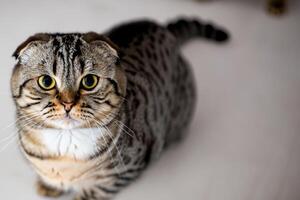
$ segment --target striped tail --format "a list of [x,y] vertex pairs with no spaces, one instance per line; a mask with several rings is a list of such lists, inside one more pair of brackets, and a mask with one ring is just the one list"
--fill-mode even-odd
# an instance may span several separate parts
[[203,23],[198,20],[194,19],[186,19],[182,18],[182,19],[177,20],[168,24],[167,28],[177,39],[179,44],[183,44],[187,41],[196,37],[202,37],[207,39],[210,40],[218,42],[224,42],[228,41],[229,37],[229,34],[224,30],[211,24],[207,23]]

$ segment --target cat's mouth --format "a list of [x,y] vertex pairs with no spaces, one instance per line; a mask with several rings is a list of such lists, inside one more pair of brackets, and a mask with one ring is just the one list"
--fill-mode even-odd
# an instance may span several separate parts
[[75,119],[71,116],[70,115],[66,115],[64,116],[59,119],[51,120],[51,122],[56,128],[65,129],[71,129],[79,127],[79,126],[83,123]]
[[78,121],[74,119],[69,115],[68,114],[61,120],[64,120],[66,124],[69,124],[75,121]]

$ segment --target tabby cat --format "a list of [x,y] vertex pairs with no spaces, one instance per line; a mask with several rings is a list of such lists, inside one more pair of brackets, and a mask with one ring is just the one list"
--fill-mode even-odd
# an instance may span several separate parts
[[210,24],[204,24],[196,20],[180,19],[164,26],[151,21],[144,20],[121,25],[101,35],[93,32],[85,33],[52,34],[42,33],[30,37],[16,49],[14,55],[18,61],[14,68],[11,80],[11,86],[18,119],[19,139],[22,151],[39,176],[37,186],[39,194],[47,196],[56,197],[70,191],[76,191],[76,200],[98,200],[109,199],[131,182],[146,168],[149,162],[159,157],[163,149],[173,141],[181,137],[191,120],[192,114],[195,108],[195,85],[192,71],[180,53],[180,46],[193,37],[201,37],[218,42],[225,42],[228,38],[228,33]]

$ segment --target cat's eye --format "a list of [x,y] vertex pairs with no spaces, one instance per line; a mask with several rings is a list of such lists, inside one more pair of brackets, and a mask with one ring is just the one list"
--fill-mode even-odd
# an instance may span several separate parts
[[38,80],[38,84],[42,89],[46,90],[50,90],[54,88],[56,84],[55,80],[50,76],[48,75],[43,75],[39,77]]
[[99,80],[98,76],[91,74],[89,74],[84,77],[83,78],[81,82],[81,85],[82,89],[88,90],[92,90],[93,89],[97,86],[98,82],[98,78]]

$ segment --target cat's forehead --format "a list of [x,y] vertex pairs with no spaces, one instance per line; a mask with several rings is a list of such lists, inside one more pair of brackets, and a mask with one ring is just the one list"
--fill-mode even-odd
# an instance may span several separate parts
[[76,44],[77,45],[81,45],[82,43],[82,34],[76,33],[53,33],[55,34],[50,34],[50,41],[54,46],[59,48],[63,47],[74,48]]
[[84,55],[88,56],[93,57],[94,54],[99,54],[95,56],[103,55],[105,57],[109,57],[109,55],[113,56],[117,56],[117,54],[116,50],[111,47],[107,42],[102,40],[103,38],[99,39],[101,40],[95,40],[99,43],[93,42],[95,43],[90,43],[90,38],[87,37],[87,34],[75,33],[57,33],[53,34],[50,34],[50,39],[48,44],[56,55],[57,51],[61,54],[67,54],[68,57],[72,57]]
[[85,34],[81,33],[74,33],[76,32],[72,33],[72,32],[70,33],[49,33],[47,34],[51,37],[49,38],[64,38],[66,42],[69,39],[80,38]]
[[[37,68],[38,71],[53,69],[59,71],[63,68],[74,68],[74,70],[81,69],[90,69],[103,71],[104,68],[107,71],[106,67],[114,64],[118,58],[117,51],[111,46],[113,46],[108,39],[103,36],[93,33],[53,33],[47,34],[38,34],[34,40],[30,38],[26,45],[21,45],[21,48],[18,48],[16,54],[21,64],[26,66],[30,66],[30,70]],[[45,66],[41,70],[40,66]]]
[[84,45],[84,41],[82,39],[82,34],[77,34],[72,33],[68,34],[52,34],[51,33],[49,42],[46,45],[55,52],[66,53],[70,54],[77,53],[81,50]]

